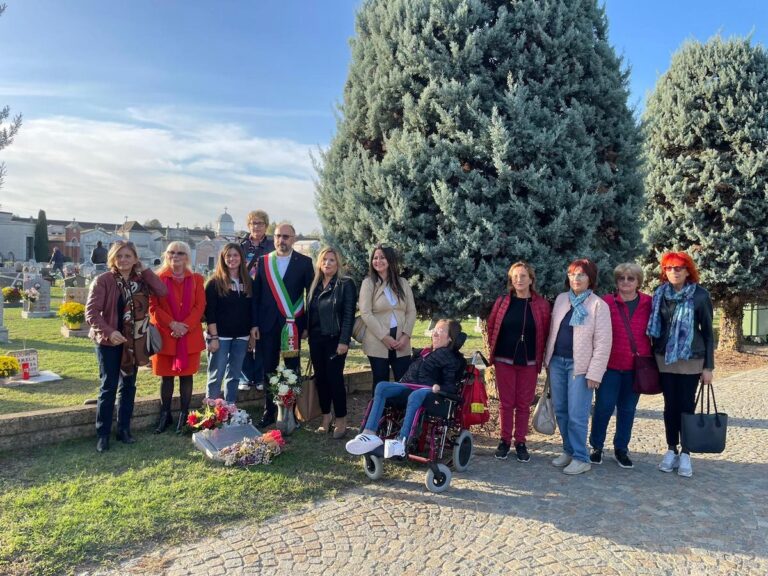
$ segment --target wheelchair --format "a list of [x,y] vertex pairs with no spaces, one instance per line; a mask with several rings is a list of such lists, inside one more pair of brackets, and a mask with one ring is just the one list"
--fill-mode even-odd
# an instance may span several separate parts
[[[406,445],[406,457],[393,457],[390,461],[407,460],[426,465],[425,485],[430,492],[441,493],[449,488],[452,478],[452,471],[462,472],[468,469],[474,450],[473,434],[462,426],[462,412],[471,408],[464,403],[463,394],[465,387],[477,381],[482,382],[478,366],[487,366],[481,352],[475,352],[467,362],[464,370],[459,372],[456,394],[441,392],[436,393],[430,392],[417,412]],[[377,434],[382,440],[395,439],[401,427],[409,392],[424,386],[404,383],[407,388],[400,395],[388,399],[377,429]],[[384,449],[383,445],[362,456],[363,469],[368,479],[377,480],[383,476]],[[365,424],[372,405],[372,399],[367,406],[361,427]]]

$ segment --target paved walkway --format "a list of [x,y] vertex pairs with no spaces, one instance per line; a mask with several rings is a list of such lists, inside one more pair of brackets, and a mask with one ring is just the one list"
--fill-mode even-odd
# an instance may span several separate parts
[[527,574],[557,575],[628,574],[711,574],[768,575],[768,369],[759,369],[715,382],[721,410],[730,414],[728,445],[724,455],[694,456],[694,477],[687,479],[655,469],[664,448],[661,397],[642,397],[631,447],[636,468],[622,471],[610,458],[584,475],[570,478],[551,466],[548,460],[559,452],[558,437],[533,436],[528,440],[533,460],[528,464],[493,459],[494,439],[482,438],[468,472],[455,474],[450,490],[439,496],[425,491],[421,469],[403,481],[380,480],[331,500],[317,503],[313,508],[275,518],[257,527],[244,522],[231,525],[217,535],[180,547],[165,547],[123,563],[116,571],[97,574],[227,574],[303,575],[323,573],[360,576],[371,574],[466,575]]

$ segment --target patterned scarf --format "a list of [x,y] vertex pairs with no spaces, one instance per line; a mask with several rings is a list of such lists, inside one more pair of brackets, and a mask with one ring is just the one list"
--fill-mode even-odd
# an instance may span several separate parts
[[[178,322],[182,322],[186,319],[190,312],[192,307],[192,297],[194,280],[191,274],[185,276],[182,288],[182,300],[180,306],[177,300],[174,285],[175,281],[170,277],[165,277],[164,282],[168,288],[168,292],[167,296],[174,321]],[[189,364],[188,351],[188,339],[189,331],[186,334],[176,339],[176,354],[173,361],[172,370],[179,373],[185,371]]]
[[680,291],[676,293],[669,281],[658,288],[653,294],[652,312],[646,333],[653,338],[659,338],[661,334],[661,307],[662,301],[673,302],[677,304],[674,311],[669,329],[665,352],[665,364],[669,365],[681,360],[688,360],[691,356],[691,348],[694,332],[694,306],[693,297],[696,290],[697,284],[689,283]]
[[591,289],[587,289],[579,295],[577,295],[570,289],[568,294],[571,306],[574,309],[569,324],[571,326],[576,326],[583,325],[588,313],[583,303],[589,296],[593,293]]
[[137,366],[144,366],[149,364],[150,360],[146,352],[146,339],[149,320],[147,290],[140,276],[133,276],[126,282],[120,274],[116,273],[115,278],[124,303],[123,309],[119,311],[123,319],[122,333],[127,341],[123,347],[121,359],[121,374],[130,375],[134,373]]

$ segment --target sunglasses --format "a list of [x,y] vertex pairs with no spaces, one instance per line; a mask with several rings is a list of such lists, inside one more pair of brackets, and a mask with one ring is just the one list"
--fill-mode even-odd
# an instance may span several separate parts
[[280,239],[289,239],[293,237],[293,235],[287,234],[274,234],[274,237]]
[[663,269],[666,272],[673,272],[677,273],[688,269],[684,266],[664,266]]
[[620,276],[615,279],[620,282],[622,281],[627,282],[632,282],[636,280],[636,277],[632,276]]
[[166,252],[169,256],[173,257],[174,256],[185,256],[186,254],[186,252],[180,251],[168,251]]
[[567,275],[569,279],[580,281],[588,278],[587,274],[581,273],[576,274],[574,273],[569,273]]

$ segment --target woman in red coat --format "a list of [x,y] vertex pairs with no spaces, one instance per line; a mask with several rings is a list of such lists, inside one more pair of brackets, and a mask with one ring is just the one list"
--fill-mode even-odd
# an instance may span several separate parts
[[171,423],[171,403],[174,386],[174,377],[178,376],[180,384],[180,414],[177,427],[178,434],[182,431],[189,411],[193,385],[193,376],[198,371],[201,353],[205,348],[201,321],[205,308],[204,278],[190,270],[190,248],[185,242],[174,241],[167,246],[163,264],[157,274],[168,288],[167,296],[160,298],[154,297],[150,299],[150,312],[153,322],[162,333],[163,345],[159,353],[152,357],[153,374],[161,377],[161,414],[156,433],[164,432]]
[[510,449],[513,433],[517,460],[527,463],[530,459],[526,443],[531,404],[534,398],[537,379],[542,367],[545,347],[550,328],[551,308],[549,303],[535,292],[535,270],[528,263],[521,261],[513,264],[508,271],[507,293],[497,298],[487,322],[490,354],[490,360],[494,365],[500,403],[499,410],[501,429],[501,438],[495,455],[496,459],[506,459]]

